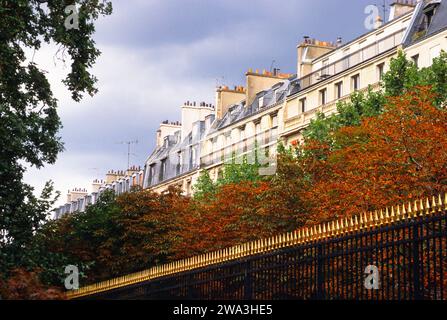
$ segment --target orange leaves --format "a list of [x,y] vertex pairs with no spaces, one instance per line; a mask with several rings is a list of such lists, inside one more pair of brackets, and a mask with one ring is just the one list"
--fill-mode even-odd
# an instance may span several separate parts
[[61,300],[65,299],[64,294],[59,290],[55,288],[50,288],[43,285],[39,279],[39,276],[37,272],[30,272],[23,269],[16,269],[11,272],[11,276],[3,284],[0,278],[0,295],[3,299],[14,300]]
[[182,226],[179,237],[183,240],[177,244],[177,258],[185,257],[209,251],[216,250],[270,235],[274,229],[269,221],[269,217],[262,208],[265,203],[263,199],[267,190],[269,190],[269,185],[265,182],[253,183],[255,182],[242,182],[238,184],[222,185],[213,199],[205,199],[193,202],[182,218]]
[[[340,216],[350,215],[359,212],[377,209],[400,202],[411,196],[418,197],[442,192],[446,190],[447,173],[446,169],[447,161],[447,113],[432,106],[433,96],[427,87],[419,87],[403,96],[390,99],[382,115],[364,119],[360,126],[340,129],[335,136],[338,148],[329,154],[326,160],[319,160],[317,165],[304,165],[312,174],[312,182],[302,195],[309,201],[315,213],[322,217],[328,214]],[[315,148],[315,142],[308,147]]]

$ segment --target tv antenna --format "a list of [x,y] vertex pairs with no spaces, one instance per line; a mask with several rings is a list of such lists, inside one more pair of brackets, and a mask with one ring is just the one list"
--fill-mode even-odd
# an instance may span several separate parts
[[119,144],[123,145],[126,144],[127,146],[128,151],[127,152],[127,169],[130,169],[130,157],[132,153],[131,152],[131,146],[134,144],[138,144],[138,140],[132,140],[130,141],[124,141],[116,143]]
[[382,8],[383,10],[383,22],[386,23],[387,21],[387,10],[388,12],[387,6],[388,8],[387,0],[383,0]]
[[273,72],[273,68],[275,63],[276,63],[276,60],[272,60],[272,62],[270,68],[270,72]]

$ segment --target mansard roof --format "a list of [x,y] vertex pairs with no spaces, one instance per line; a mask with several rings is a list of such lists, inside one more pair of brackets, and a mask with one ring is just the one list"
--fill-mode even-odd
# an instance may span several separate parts
[[[226,127],[241,121],[259,112],[261,112],[284,101],[286,98],[296,86],[296,75],[288,79],[285,79],[270,88],[260,92],[256,96],[253,102],[250,106],[246,106],[246,101],[242,101],[238,104],[232,105],[221,119],[215,121],[210,131],[212,133],[220,130]],[[261,98],[263,102],[261,106]]]
[[[408,36],[405,40],[404,45],[406,47],[410,46],[415,43],[421,41],[447,29],[447,0],[426,0],[418,3],[415,14],[413,18],[413,22],[409,31]],[[431,8],[435,8],[435,13],[428,28],[426,28],[425,23],[425,12]]]

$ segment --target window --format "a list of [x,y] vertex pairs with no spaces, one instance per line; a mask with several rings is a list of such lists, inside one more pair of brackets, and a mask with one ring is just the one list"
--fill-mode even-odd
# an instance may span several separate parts
[[419,54],[417,54],[411,57],[411,58],[413,62],[416,66],[417,67],[419,67]]
[[306,112],[306,98],[303,98],[299,100],[300,107],[301,113],[302,113]]
[[166,175],[167,159],[165,159],[161,160],[161,162],[159,176],[159,181],[163,181],[164,180]]
[[182,159],[182,155],[181,152],[178,152],[177,155],[177,159],[178,161],[176,167],[176,175],[179,175],[181,172]]
[[320,101],[320,105],[325,105],[327,102],[327,89],[323,89],[319,91]]
[[189,149],[189,169],[192,170],[193,166],[195,163],[195,149],[191,146]]
[[259,98],[259,108],[265,107],[264,106],[264,97],[265,96]]
[[344,50],[343,53],[344,58],[343,59],[343,69],[348,69],[350,66],[350,48],[348,48]]
[[324,61],[323,59],[322,66],[323,64],[321,78],[326,78],[330,76],[329,71],[329,66],[328,68],[329,63],[329,59],[325,59]]
[[260,134],[261,132],[261,124],[259,121],[257,124],[256,122],[255,129],[255,134]]
[[190,196],[192,192],[192,184],[191,180],[188,180],[186,183],[186,192],[187,196]]
[[241,129],[240,134],[240,140],[244,140],[245,138],[245,129]]
[[151,185],[153,184],[153,181],[155,173],[155,164],[151,164],[149,168],[149,173],[148,184]]
[[427,30],[430,26],[438,4],[434,3],[432,4],[430,4],[425,7],[424,12],[425,17],[424,18],[425,23],[425,27]]
[[378,79],[381,80],[382,80],[384,73],[384,71],[385,63],[380,63],[382,64],[377,65]]
[[359,90],[360,86],[360,75],[358,74],[353,76],[352,76],[351,80],[352,84],[352,90],[355,91]]
[[341,99],[343,95],[343,83],[342,81],[335,84],[335,91],[336,99]]
[[278,126],[278,119],[277,115],[273,115],[275,116],[272,116],[272,127],[274,127]]

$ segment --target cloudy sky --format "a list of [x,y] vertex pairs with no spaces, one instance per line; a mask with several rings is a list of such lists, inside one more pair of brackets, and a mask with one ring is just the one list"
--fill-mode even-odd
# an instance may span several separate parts
[[131,163],[143,166],[146,158],[154,148],[155,134],[160,122],[168,119],[172,121],[180,120],[179,106],[186,100],[214,103],[215,84],[244,85],[244,72],[249,68],[269,70],[272,63],[283,72],[296,73],[296,46],[305,35],[322,40],[335,41],[339,35],[345,40],[349,40],[367,31],[364,26],[366,5],[382,4],[383,0],[127,0],[113,0],[114,14],[98,21],[95,39],[102,54],[92,72],[99,78],[99,93],[93,98],[87,97],[80,103],[74,103],[60,82],[67,70],[63,63],[54,58],[55,47],[47,47],[35,55],[35,60],[47,71],[55,93],[60,103],[59,113],[64,127],[60,133],[65,145],[65,151],[61,153],[56,164],[40,170],[29,169],[25,180],[40,191],[46,180],[53,180],[57,189],[62,192],[61,205],[64,201],[67,190],[75,187],[90,188],[91,181],[96,178],[102,178],[109,169],[125,169],[127,165],[127,146],[118,142],[138,139],[139,143],[133,147]]

